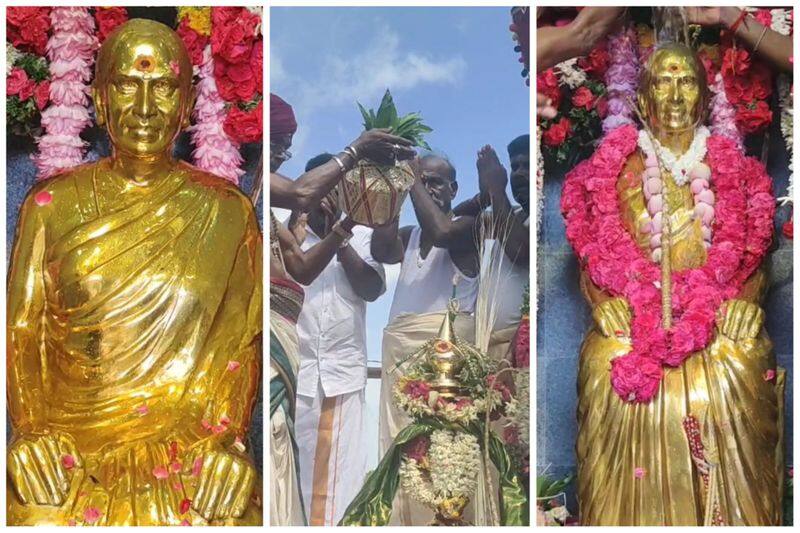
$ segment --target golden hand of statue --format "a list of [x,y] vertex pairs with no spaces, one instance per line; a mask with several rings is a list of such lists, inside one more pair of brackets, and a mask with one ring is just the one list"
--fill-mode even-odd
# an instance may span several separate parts
[[631,312],[627,302],[622,298],[613,298],[597,304],[591,313],[600,332],[607,337],[630,337]]
[[246,510],[255,485],[256,477],[255,468],[250,457],[244,454],[217,449],[218,450],[200,450],[186,464],[192,466],[197,456],[202,456],[202,467],[200,475],[200,481],[192,502],[192,508],[209,521],[226,519],[231,517],[240,518]]
[[735,299],[727,301],[723,308],[721,323],[718,327],[721,334],[733,341],[748,339],[752,339],[758,336],[764,321],[764,312],[759,305],[745,300]]
[[24,436],[15,440],[8,450],[8,473],[21,502],[25,505],[32,504],[58,506],[63,504],[69,492],[71,482],[75,469],[82,466],[81,458],[77,452],[74,440],[68,434],[59,433],[34,436]]

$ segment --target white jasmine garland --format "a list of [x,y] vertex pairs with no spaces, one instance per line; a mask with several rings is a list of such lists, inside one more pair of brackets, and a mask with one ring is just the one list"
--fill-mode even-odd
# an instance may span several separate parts
[[588,80],[585,72],[577,66],[578,58],[573,58],[556,65],[555,72],[561,85],[565,85],[572,89],[574,89],[582,85]]
[[401,486],[411,498],[433,509],[449,498],[458,497],[468,497],[475,491],[480,466],[480,449],[477,438],[469,433],[444,430],[436,430],[430,436],[430,445],[427,456],[427,470],[413,458],[404,457],[399,469]]
[[669,149],[662,146],[658,141],[654,139],[655,147],[651,141],[650,137],[646,131],[642,130],[639,132],[638,145],[645,153],[654,153],[657,149],[659,158],[667,168],[677,185],[682,186],[686,184],[690,180],[689,172],[696,165],[704,160],[707,148],[706,145],[710,132],[705,126],[700,126],[696,131],[692,142],[687,151],[678,157]]
[[7,76],[9,76],[16,63],[21,55],[19,51],[9,42],[7,42],[6,50],[7,52],[7,57],[6,72]]
[[787,188],[786,196],[778,198],[778,201],[782,206],[793,202],[793,164],[792,160],[793,146],[793,116],[792,93],[791,89],[792,85],[791,79],[784,74],[781,74],[778,79],[778,90],[780,110],[780,128],[785,141],[786,146],[789,157],[789,184]]
[[772,18],[770,27],[773,30],[783,35],[790,35],[792,31],[790,12],[792,10],[782,9],[772,9],[770,12]]

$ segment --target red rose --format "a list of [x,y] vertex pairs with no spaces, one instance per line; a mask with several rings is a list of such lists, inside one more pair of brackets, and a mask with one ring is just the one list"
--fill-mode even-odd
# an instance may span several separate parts
[[430,392],[430,388],[427,383],[417,380],[411,380],[406,383],[403,389],[403,392],[413,398],[421,398],[427,400]]
[[772,74],[769,68],[763,63],[760,62],[752,66],[748,79],[752,87],[753,98],[762,100],[766,99],[772,94]]
[[609,66],[610,60],[610,56],[606,49],[606,44],[604,40],[600,45],[592,50],[589,55],[578,60],[578,66],[584,70],[594,78],[602,80]]
[[793,215],[787,222],[783,224],[782,228],[782,232],[784,236],[788,239],[793,239]]
[[761,8],[757,10],[754,16],[757,21],[762,25],[767,27],[771,27],[772,21],[772,16],[769,10]]
[[261,95],[263,91],[263,40],[260,39],[253,44],[250,60],[250,66],[255,76],[256,90]]
[[20,68],[14,68],[11,74],[7,79],[7,96],[17,95],[20,101],[25,101],[33,95],[36,84],[34,80],[30,79],[25,71]]
[[97,25],[98,38],[101,44],[114,29],[128,20],[127,8],[121,7],[96,7],[94,15]]
[[605,118],[608,114],[609,104],[607,99],[605,96],[601,96],[596,100],[595,105],[596,110],[598,114],[601,119]]
[[191,28],[188,21],[188,17],[184,17],[180,22],[176,31],[184,43],[190,56],[193,65],[201,65],[203,60],[203,52],[209,40],[206,36],[202,35]]
[[583,86],[576,90],[571,99],[572,104],[576,107],[581,107],[586,109],[587,111],[592,109],[595,101],[595,97],[593,93],[587,87]]
[[235,105],[231,106],[224,124],[224,130],[231,138],[240,143],[246,143],[257,142],[261,140],[263,136],[263,99],[252,109],[248,111],[244,111],[240,109]]
[[553,124],[543,133],[542,137],[545,143],[549,146],[556,147],[561,145],[570,136],[572,125],[568,118],[562,117],[559,121]]
[[16,47],[27,51],[31,51],[39,55],[44,55],[47,42],[47,34],[50,29],[49,7],[7,7],[7,39]]
[[251,65],[247,62],[236,64],[232,64],[219,57],[214,64],[214,75],[219,92],[223,99],[229,102],[247,101],[252,100],[258,86],[257,82],[260,76],[255,73]]
[[741,48],[729,48],[724,51],[721,68],[723,76],[730,77],[746,74],[749,69],[750,65],[750,53]]
[[211,40],[212,52],[215,57],[219,56],[231,63],[238,63],[250,59],[251,49],[256,38],[256,29],[260,23],[260,17],[245,8],[212,8],[212,28]]
[[735,120],[738,127],[743,134],[751,134],[759,132],[766,128],[770,123],[772,119],[772,112],[766,102],[762,101],[749,105],[741,105],[737,106]]
[[561,101],[561,92],[556,74],[553,69],[549,69],[537,75],[537,91],[551,99],[553,108],[558,109]]
[[37,108],[41,111],[44,109],[49,101],[49,97],[50,81],[46,80],[36,86],[33,92],[34,97]]

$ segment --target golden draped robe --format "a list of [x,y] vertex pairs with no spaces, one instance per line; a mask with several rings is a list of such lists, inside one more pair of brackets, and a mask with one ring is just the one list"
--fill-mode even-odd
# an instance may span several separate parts
[[[581,276],[581,289],[592,308],[596,322],[585,338],[580,353],[578,383],[577,487],[581,525],[703,525],[707,515],[720,517],[725,525],[780,525],[783,487],[783,421],[784,373],[781,369],[771,381],[766,371],[776,368],[772,344],[762,326],[763,310],[755,315],[756,324],[740,324],[759,332],[755,336],[735,341],[717,331],[709,347],[691,356],[679,368],[667,368],[658,393],[649,403],[626,403],[611,389],[609,361],[630,351],[629,337],[602,334],[602,307],[613,299],[594,285],[585,272]],[[706,258],[699,220],[693,220],[693,197],[688,184],[680,188],[669,176],[666,182],[672,232],[671,264],[673,271],[702,266]],[[630,155],[620,176],[636,176],[635,180],[619,178],[617,187],[624,224],[642,249],[649,253],[649,235],[640,231],[641,224],[649,220],[640,177],[645,165],[639,150]],[[707,488],[691,455],[683,420],[688,414],[697,418],[705,451],[714,471]],[[739,298],[759,305],[766,288],[766,275],[759,269],[744,285]],[[745,320],[738,315],[731,320]]]
[[[87,508],[100,511],[99,525],[179,525],[184,519],[196,526],[207,522],[193,510],[181,513],[181,501],[192,498],[198,482],[189,458],[197,449],[228,450],[238,440],[245,440],[259,386],[262,318],[262,240],[252,204],[234,185],[183,163],[150,184],[134,186],[110,173],[108,159],[85,165],[35,185],[22,207],[10,269],[8,303],[8,403],[15,437],[60,432],[71,436],[85,465],[73,470],[70,492],[63,506],[23,505],[10,487],[7,493],[7,515],[9,524],[82,524]],[[259,481],[242,518],[225,520],[224,524],[261,524]],[[165,479],[156,478],[153,470],[165,465],[171,474]],[[41,205],[35,200],[46,190],[52,200]],[[178,462],[181,472],[171,470]]]

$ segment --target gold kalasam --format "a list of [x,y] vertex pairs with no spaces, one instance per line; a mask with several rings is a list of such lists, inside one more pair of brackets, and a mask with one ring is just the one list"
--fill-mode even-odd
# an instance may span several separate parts
[[171,158],[175,139],[189,119],[193,103],[192,66],[181,39],[169,28],[153,21],[130,20],[109,36],[99,51],[94,90],[98,121],[107,127],[113,148],[112,157],[69,170],[35,185],[22,206],[11,261],[8,289],[7,397],[14,435],[8,449],[7,520],[10,525],[218,525],[261,524],[260,482],[247,446],[247,433],[260,382],[262,305],[262,239],[252,204],[233,184]]
[[[577,492],[581,525],[702,525],[713,516],[709,503],[715,499],[713,509],[725,525],[780,525],[783,487],[783,402],[785,375],[781,368],[773,381],[764,377],[776,365],[771,343],[763,327],[764,313],[759,304],[766,289],[766,275],[757,270],[736,300],[728,301],[715,337],[706,349],[692,355],[679,368],[667,368],[657,396],[647,404],[624,403],[610,386],[610,360],[631,351],[630,338],[616,335],[614,330],[628,331],[631,308],[623,298],[613,298],[592,284],[585,271],[580,278],[583,291],[593,310],[595,325],[588,333],[581,348],[578,375]],[[696,73],[703,68],[689,50],[679,47],[668,47],[653,54],[639,102],[653,131],[663,143],[676,139],[685,146],[691,141],[694,127],[702,118],[702,78]],[[668,174],[666,180],[672,243],[670,254],[672,272],[701,266],[706,260],[700,221],[693,217],[693,196],[688,185],[678,186]],[[633,185],[619,179],[618,192],[624,224],[643,251],[649,252],[649,236],[639,229],[649,220],[640,181]],[[682,423],[691,414],[697,421],[712,473],[708,487],[703,483]],[[621,174],[641,175],[645,168],[641,152],[632,154]]]
[[380,166],[368,161],[362,160],[344,176],[339,185],[339,194],[342,210],[357,223],[372,227],[385,224],[397,217],[415,179],[408,162],[401,162],[394,166]]

